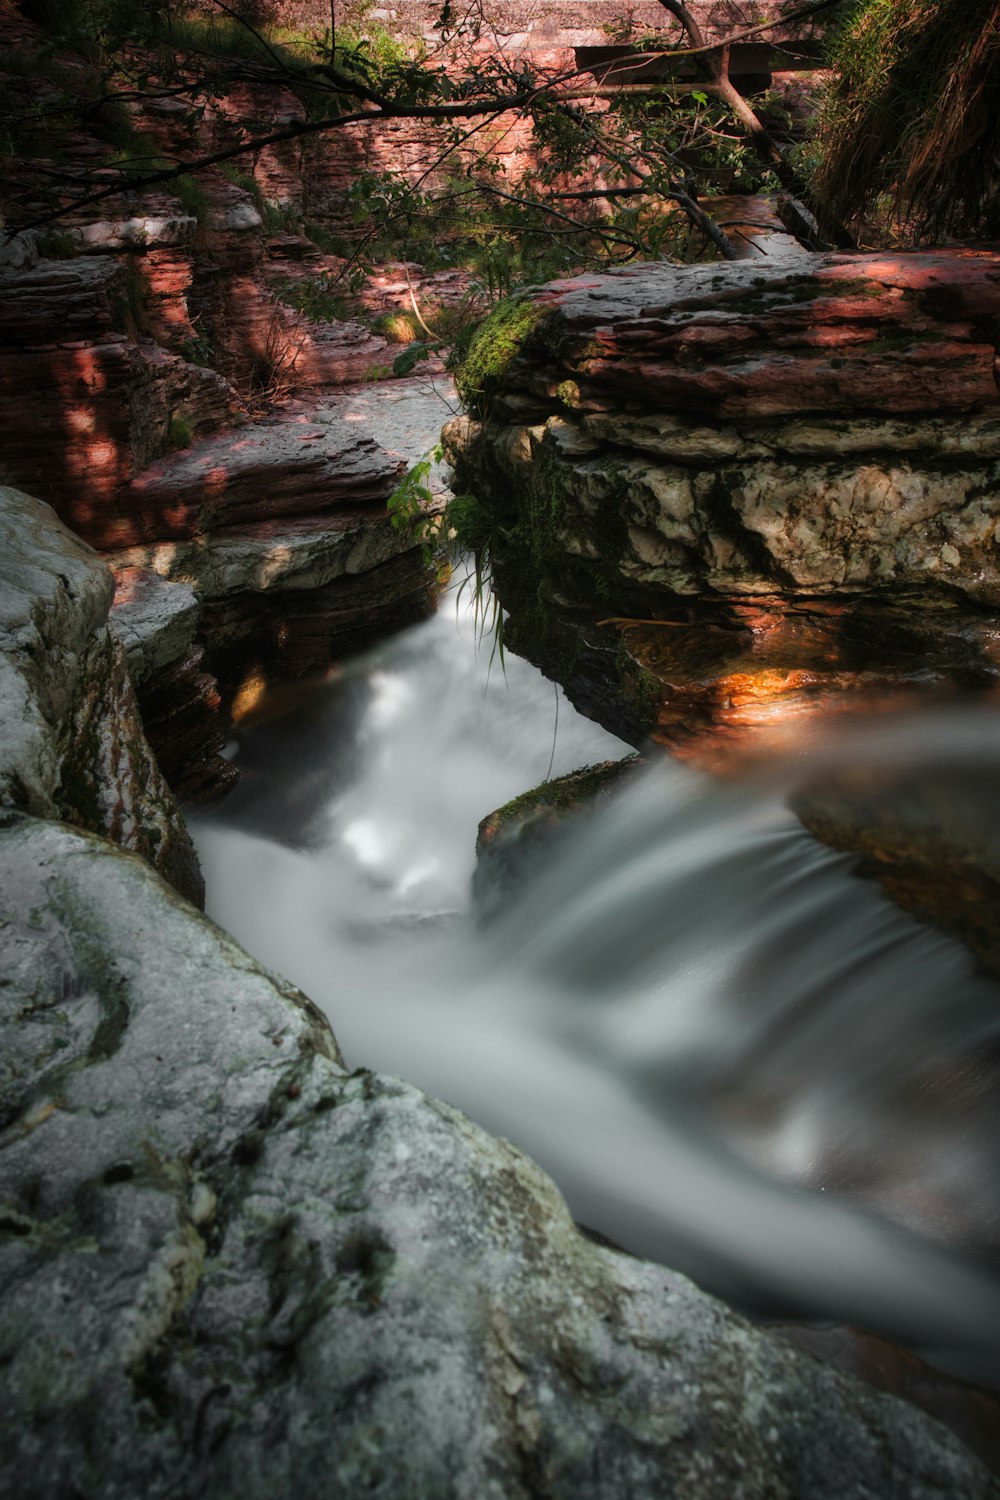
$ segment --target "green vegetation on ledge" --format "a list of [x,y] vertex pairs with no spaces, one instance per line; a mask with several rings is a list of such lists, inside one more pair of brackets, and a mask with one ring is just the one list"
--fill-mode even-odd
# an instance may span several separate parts
[[482,416],[489,397],[520,352],[530,334],[546,315],[546,311],[526,295],[508,297],[500,302],[477,331],[456,374],[456,387],[465,406]]

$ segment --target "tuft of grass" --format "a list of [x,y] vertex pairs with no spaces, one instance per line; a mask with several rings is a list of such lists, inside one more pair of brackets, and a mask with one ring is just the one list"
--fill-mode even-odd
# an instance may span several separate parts
[[182,415],[171,415],[168,426],[168,441],[171,449],[178,450],[190,447],[193,440],[193,429],[190,421]]
[[442,515],[433,512],[434,498],[428,484],[432,466],[444,456],[442,446],[438,444],[428,452],[403,478],[386,503],[393,528],[421,547],[427,565],[444,553],[445,565],[441,572],[446,576],[456,563],[471,560],[471,566],[458,591],[458,603],[471,588],[479,640],[492,639],[491,662],[495,656],[503,669],[505,654],[503,614],[493,584],[494,520],[475,495],[463,494],[451,496]]
[[39,234],[37,245],[40,255],[51,260],[64,260],[74,258],[79,252],[79,243],[72,233],[56,229],[51,229]]
[[266,235],[302,232],[301,214],[291,205],[276,203],[266,198],[261,187],[252,172],[248,172],[230,163],[223,163],[220,170],[225,179],[248,194],[261,217],[263,229]]
[[205,224],[208,212],[208,204],[203,186],[196,178],[185,173],[174,181],[172,189],[186,213],[195,219],[199,227]]
[[836,78],[828,94],[821,134],[822,158],[811,188],[825,221],[857,225],[871,216],[884,227],[913,219],[924,238],[953,233],[990,236],[1000,231],[1000,199],[995,184],[1000,148],[1000,0],[865,0],[852,8],[832,47],[831,63]]
[[208,59],[229,63],[242,62],[260,65],[270,71],[277,65],[293,77],[303,64],[322,60],[311,38],[305,33],[282,31],[272,25],[255,23],[247,16],[248,26],[235,17],[221,13],[197,17],[178,17],[168,8],[154,21],[152,29],[156,38],[178,51],[192,53]]
[[412,314],[397,310],[382,313],[374,320],[373,331],[380,334],[393,344],[408,345],[419,339],[421,335],[418,323]]
[[152,332],[147,304],[149,289],[149,283],[135,256],[128,256],[124,263],[124,307],[119,311],[119,315],[132,339],[147,336]]

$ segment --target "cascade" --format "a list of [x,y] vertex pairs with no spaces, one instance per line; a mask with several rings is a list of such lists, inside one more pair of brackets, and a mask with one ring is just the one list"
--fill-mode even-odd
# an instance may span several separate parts
[[529,664],[508,655],[503,671],[478,633],[468,599],[341,668],[294,709],[242,731],[231,749],[244,775],[234,796],[194,824],[214,917],[260,958],[297,982],[328,1012],[349,1064],[395,1072],[454,1104],[531,1154],[555,1177],[579,1220],[624,1247],[684,1270],[703,1285],[761,1314],[840,1319],[876,1327],[912,1343],[944,1366],[984,1381],[998,1378],[1000,1291],[995,1272],[1000,1194],[992,1168],[998,1140],[995,1069],[1000,1021],[995,987],[961,946],[900,910],[855,871],[855,860],[814,842],[790,809],[790,800],[846,767],[946,766],[943,794],[995,760],[1000,727],[988,711],[939,712],[822,735],[762,768],[718,782],[664,759],[601,810],[582,816],[520,895],[485,929],[469,908],[477,820],[541,778],[624,753],[626,747],[577,714]]

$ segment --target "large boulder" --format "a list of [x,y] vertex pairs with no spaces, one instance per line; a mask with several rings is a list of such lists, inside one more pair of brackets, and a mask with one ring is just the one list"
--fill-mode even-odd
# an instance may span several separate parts
[[0,1167],[0,1274],[5,1312],[0,1335],[0,1384],[8,1429],[0,1463],[7,1494],[115,1498],[341,1496],[607,1499],[611,1495],[682,1495],[691,1500],[898,1496],[913,1500],[987,1500],[998,1488],[971,1453],[933,1420],[830,1370],[741,1319],[676,1274],[597,1245],[579,1233],[554,1187],[521,1153],[398,1080],[345,1069],[326,1023],[312,1005],[175,897],[144,863],[74,830],[9,812],[0,819],[4,1033]]
[[4,485],[0,491],[0,701],[4,732],[0,747],[0,805],[12,806],[41,817],[66,819],[147,857],[183,894],[200,903],[204,886],[193,846],[175,802],[145,738],[122,646],[106,628],[115,585],[110,571],[91,549],[63,526],[47,505]]
[[777,265],[639,266],[553,284],[503,310],[472,347],[463,390],[472,414],[447,429],[459,487],[477,494],[502,599],[511,614],[510,643],[562,681],[581,706],[636,742],[646,734],[701,756],[776,719],[938,685],[988,686],[996,682],[993,612],[1000,598],[995,533],[1000,494],[1000,394],[997,379],[1000,256],[985,251],[832,256]]

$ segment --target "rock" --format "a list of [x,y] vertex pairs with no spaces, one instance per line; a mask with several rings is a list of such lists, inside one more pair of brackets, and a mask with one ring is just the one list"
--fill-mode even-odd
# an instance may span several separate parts
[[332,661],[430,613],[436,605],[437,573],[411,538],[395,526],[384,504],[407,464],[401,453],[386,451],[393,441],[412,456],[432,443],[446,398],[427,393],[417,382],[350,391],[322,406],[290,403],[279,416],[224,434],[150,467],[131,489],[136,528],[155,540],[106,554],[118,575],[144,570],[194,585],[202,607],[200,630],[207,644],[211,669],[221,682],[225,710],[246,711],[274,681],[326,669]]
[[398,1080],[346,1070],[320,1013],[172,895],[145,865],[86,835],[8,812],[0,829],[1,946],[8,983],[2,1077],[0,1383],[10,1433],[0,1463],[7,1493],[119,1497],[244,1496],[356,1496],[594,1497],[665,1492],[701,1500],[802,1495],[848,1500],[876,1495],[984,1499],[998,1490],[976,1458],[942,1427],[900,1401],[873,1392],[749,1325],[676,1274],[600,1247],[578,1233],[553,1185],[516,1150]]
[[[263,673],[323,670],[339,650],[426,615],[433,603],[433,572],[411,540],[394,530],[384,504],[406,466],[335,411],[301,403],[284,407],[278,416],[209,436],[234,416],[235,391],[220,371],[194,363],[184,353],[204,356],[214,324],[199,319],[213,297],[238,304],[238,315],[222,319],[243,360],[284,359],[284,344],[269,342],[272,316],[283,340],[294,332],[259,275],[264,241],[249,195],[220,178],[210,188],[202,254],[216,258],[196,274],[184,248],[183,218],[165,211],[145,228],[158,237],[125,265],[107,253],[0,270],[0,324],[8,350],[0,358],[0,428],[9,469],[53,504],[64,521],[112,560],[123,580],[144,569],[196,585],[200,598],[218,606],[219,641],[210,639],[212,621],[203,614],[184,651],[163,653],[163,634],[140,632],[159,656],[159,677],[144,670],[141,648],[133,651],[144,717],[157,753],[178,796],[199,798],[231,785],[236,772],[217,755],[222,743],[222,702],[215,677],[223,670],[226,705]],[[385,343],[356,328],[348,339],[303,334],[288,357],[308,352],[312,379],[326,382],[366,370]],[[89,239],[105,253],[142,238],[139,217],[96,228]],[[174,352],[138,335],[140,319],[171,343]],[[381,570],[366,591],[354,579],[371,567]],[[281,607],[277,595],[295,589],[295,607]],[[260,594],[273,596],[260,611]]]
[[134,519],[133,542],[170,541],[263,522],[280,524],[283,517],[308,515],[312,519],[337,506],[384,502],[402,474],[402,462],[390,459],[375,441],[328,409],[263,420],[212,437],[152,464],[132,482],[122,504]]
[[[283,579],[277,589],[221,596],[204,604],[203,625],[211,644],[212,665],[222,685],[227,709],[238,720],[256,707],[265,692],[297,678],[326,671],[332,663],[362,651],[395,630],[403,629],[435,612],[440,586],[419,549],[391,555],[399,535],[386,526],[377,533],[368,526],[354,533],[354,542],[348,542],[349,532],[326,531],[322,552],[323,571],[312,576],[333,575],[311,587],[298,587],[293,579]],[[351,571],[352,557],[365,559],[362,572]],[[341,573],[329,565],[339,563],[346,568]],[[388,554],[378,561],[382,547]]]
[[791,804],[809,831],[827,845],[861,855],[860,872],[878,880],[887,894],[899,905],[948,932],[969,947],[983,970],[1000,980],[1000,813],[993,757],[987,754],[952,756],[941,747],[931,764],[917,767],[866,761],[860,754],[850,769],[826,776],[797,792]]
[[901,413],[997,407],[993,320],[1000,309],[1000,260],[994,252],[827,256],[807,262],[678,267],[660,263],[550,284],[538,297],[539,307],[557,312],[560,342],[557,379],[535,377],[538,390],[553,394],[564,379],[579,381],[582,402],[603,403],[613,391],[615,405],[728,417],[774,417],[816,411]]
[[114,584],[108,568],[58,521],[49,508],[17,490],[0,486],[0,625],[4,639],[0,659],[0,702],[5,730],[0,756],[0,805],[17,807],[44,818],[65,818],[146,856],[182,893],[200,904],[204,888],[194,850],[176,805],[146,741],[122,649],[106,629]]
[[372,377],[390,374],[393,360],[399,351],[356,319],[324,324],[310,323],[303,318],[288,376],[296,389],[351,385]]
[[109,622],[112,632],[124,647],[129,674],[135,687],[146,736],[169,786],[184,801],[206,800],[233,787],[239,772],[222,757],[224,733],[217,679],[202,668],[206,651],[199,634],[203,626],[201,605],[190,585],[163,580],[157,574],[137,569],[123,569],[117,574],[115,599]]
[[637,744],[648,735],[709,765],[751,740],[763,725],[794,724],[819,712],[902,701],[929,689],[988,689],[998,685],[996,608],[1000,595],[995,541],[1000,494],[1000,397],[995,376],[1000,255],[955,250],[936,254],[825,256],[792,265],[640,266],[554,284],[533,293],[474,345],[462,381],[477,414],[451,423],[446,434],[458,488],[476,493],[490,515],[492,563],[509,618],[509,643],[564,683],[577,705]]
[[96,220],[73,228],[70,233],[85,254],[157,249],[190,245],[197,231],[197,220],[189,214],[144,212],[117,220]]
[[599,805],[623,785],[647,762],[635,754],[620,761],[606,761],[545,782],[486,815],[478,825],[476,849],[477,861],[471,886],[478,919],[487,921],[507,908],[510,901],[547,860],[560,848],[578,813]]
[[[143,316],[146,283],[135,261],[128,267],[108,255],[90,255],[0,271],[0,427],[8,473],[55,507],[61,518],[91,544],[103,548],[126,542],[133,533],[126,487],[139,470],[174,444],[177,433],[195,437],[233,418],[235,393],[220,373],[193,364],[138,335],[136,319]],[[174,325],[181,342],[192,334],[190,323],[174,314]]]
[[195,642],[199,623],[199,604],[193,589],[182,583],[168,583],[154,573],[122,570],[117,576],[114,606],[110,619],[111,629],[124,648],[130,675],[135,686],[139,689],[166,666],[182,657]]
[[770,1329],[833,1368],[858,1376],[886,1393],[901,1396],[944,1423],[964,1441],[994,1473],[1000,1472],[1000,1394],[946,1377],[911,1352],[871,1332],[842,1325],[775,1324]]

